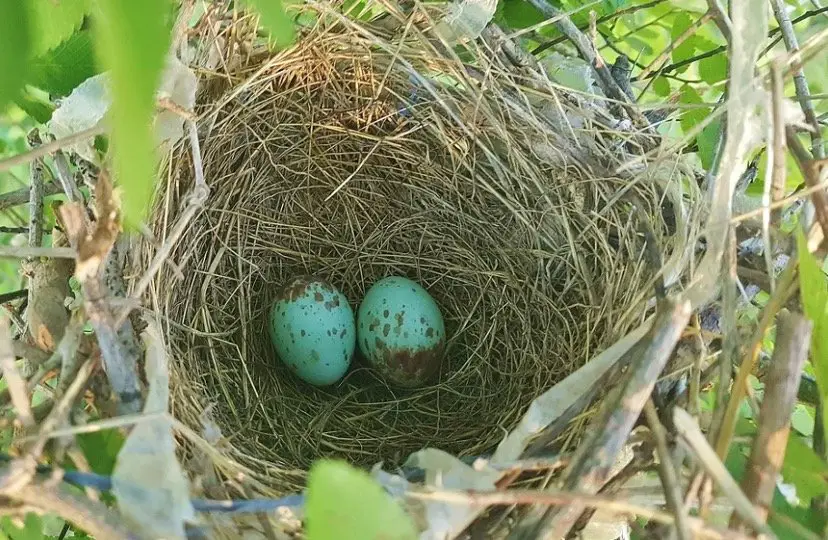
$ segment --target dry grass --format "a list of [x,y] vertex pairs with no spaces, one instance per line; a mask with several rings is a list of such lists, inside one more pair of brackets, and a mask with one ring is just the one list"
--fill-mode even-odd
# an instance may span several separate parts
[[[659,208],[660,195],[653,177],[622,177],[609,173],[624,155],[595,142],[594,132],[561,127],[559,113],[576,101],[548,87],[545,94],[513,76],[490,52],[472,47],[463,62],[443,56],[416,29],[387,41],[349,24],[320,23],[293,48],[276,56],[229,53],[232,43],[245,42],[239,21],[221,29],[223,58],[236,66],[202,74],[198,108],[205,176],[212,192],[204,212],[194,221],[149,292],[156,308],[164,312],[175,372],[173,413],[197,429],[202,409],[210,403],[228,444],[227,458],[250,469],[268,494],[292,490],[314,458],[338,455],[359,464],[400,463],[411,452],[429,445],[465,456],[487,452],[512,428],[531,400],[605,347],[642,316],[654,271],[645,264],[630,195],[647,202],[641,208],[664,247],[669,244]],[[339,287],[356,307],[365,290],[378,278],[397,273],[417,280],[431,292],[443,310],[449,338],[444,368],[436,384],[410,392],[389,388],[358,364],[337,387],[320,389],[298,382],[274,356],[264,320],[281,284],[299,274],[321,275]],[[180,146],[170,154],[167,179],[156,204],[154,232],[162,240],[193,181],[189,150]],[[412,85],[412,71],[429,79],[434,91]],[[204,45],[215,45],[212,31],[204,35]]]

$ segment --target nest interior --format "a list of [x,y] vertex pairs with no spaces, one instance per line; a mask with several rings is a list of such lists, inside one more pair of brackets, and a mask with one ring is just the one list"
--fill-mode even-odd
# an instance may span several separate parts
[[[473,78],[461,62],[440,57],[410,38],[386,47],[378,39],[342,26],[313,29],[288,51],[249,57],[224,73],[205,77],[197,100],[204,176],[212,192],[201,213],[190,223],[155,283],[153,300],[165,316],[173,368],[173,413],[187,423],[200,428],[203,410],[209,405],[234,462],[252,470],[277,492],[289,490],[316,457],[337,456],[361,465],[402,462],[411,452],[430,445],[466,457],[490,451],[515,424],[533,399],[589,359],[641,315],[650,280],[633,217],[618,193],[631,192],[644,201],[657,200],[653,186],[608,173],[612,165],[599,149],[585,150],[564,137],[491,51],[469,48],[482,76]],[[389,387],[356,359],[345,380],[330,388],[316,388],[297,380],[277,358],[267,333],[266,316],[282,285],[299,274],[322,276],[343,291],[355,309],[370,284],[387,275],[404,275],[422,284],[438,302],[446,321],[447,349],[439,378],[426,387],[408,391]],[[155,234],[163,241],[194,183],[191,150],[184,143],[170,153],[165,184],[155,207]]]

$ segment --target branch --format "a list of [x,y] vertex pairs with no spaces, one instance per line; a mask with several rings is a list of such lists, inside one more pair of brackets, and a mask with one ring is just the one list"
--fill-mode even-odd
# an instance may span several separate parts
[[61,248],[17,246],[0,246],[0,258],[27,258],[46,257],[72,259],[76,257],[75,249],[62,247]]
[[786,130],[786,141],[803,175],[806,185],[814,190],[811,194],[811,201],[813,202],[815,214],[822,230],[823,238],[828,238],[828,196],[824,189],[819,189],[820,184],[819,173],[817,169],[817,164],[809,153],[804,147],[793,128],[787,125]]
[[[634,358],[628,370],[624,384],[605,399],[601,416],[596,419],[590,437],[582,444],[565,473],[564,490],[582,493],[596,493],[606,482],[606,476],[622,448],[652,391],[658,376],[665,366],[691,315],[689,302],[666,299],[659,307],[652,327],[642,341],[645,345],[640,355]],[[560,538],[565,536],[584,509],[584,505],[576,502],[562,508],[537,507],[524,519],[525,523],[517,532],[516,538]]]
[[[555,25],[574,45],[583,59],[589,63],[596,75],[596,79],[607,97],[619,102],[636,125],[642,129],[651,127],[649,122],[631,102],[612,76],[610,70],[600,58],[588,38],[579,30],[565,13],[552,6],[547,0],[527,0],[547,17],[556,20]],[[650,140],[647,146],[652,147],[654,141]]]
[[[813,157],[820,159],[826,157],[822,143],[821,130],[810,97],[809,87],[803,70],[799,61],[795,60],[794,84],[798,101],[807,121],[813,129],[811,135]],[[784,0],[771,0],[771,5],[786,47],[792,58],[796,59],[800,50],[793,25],[788,13]]]
[[758,532],[765,534],[770,538],[776,538],[773,533],[756,512],[752,505],[707,441],[692,416],[679,407],[675,407],[673,417],[674,423],[679,434],[695,454],[698,461],[728,498],[736,511],[744,518],[746,522]]
[[[4,211],[10,208],[27,203],[30,199],[30,188],[22,188],[17,190],[5,193],[0,195],[0,212]],[[53,182],[48,182],[43,187],[43,196],[46,197],[56,195],[62,192],[61,187]]]
[[72,145],[89,138],[102,134],[105,130],[103,126],[96,126],[48,143],[24,153],[13,156],[4,160],[0,161],[0,172],[4,172],[14,167],[28,163],[34,160],[45,156],[58,150]]
[[687,516],[684,510],[677,471],[673,463],[668,446],[664,427],[660,421],[653,401],[650,398],[644,406],[644,412],[649,426],[655,440],[659,461],[659,475],[664,488],[667,507],[674,516],[676,532],[679,540],[691,540],[690,530],[687,521]]
[[[774,351],[765,385],[765,389],[759,417],[758,431],[742,483],[742,487],[749,500],[754,504],[761,518],[766,519],[783,461],[791,425],[791,415],[796,402],[800,376],[808,355],[812,326],[810,322],[800,314],[782,312],[778,317]],[[731,528],[741,522],[735,514],[731,517]]]
[[21,423],[25,428],[32,428],[35,424],[31,409],[29,396],[25,382],[15,364],[15,356],[7,320],[3,317],[0,321],[0,367],[12,402]]
[[109,286],[113,281],[113,272],[108,272],[108,284],[103,282],[102,275],[105,269],[110,269],[118,263],[113,251],[120,229],[119,212],[113,197],[112,187],[107,172],[101,171],[95,190],[98,221],[88,227],[83,207],[77,203],[63,204],[59,210],[59,215],[71,243],[77,250],[76,275],[83,291],[86,312],[93,327],[100,347],[105,372],[118,399],[119,414],[128,414],[141,411],[142,399],[137,369],[141,349],[129,320],[116,326],[113,312],[107,299],[111,296]]
[[[31,173],[30,191],[29,198],[29,218],[28,243],[29,247],[42,247],[43,227],[44,194],[43,191],[44,183],[43,179],[44,171],[44,164],[41,158],[33,161],[30,169]],[[33,149],[39,148],[43,144],[36,129],[29,134],[29,142]]]

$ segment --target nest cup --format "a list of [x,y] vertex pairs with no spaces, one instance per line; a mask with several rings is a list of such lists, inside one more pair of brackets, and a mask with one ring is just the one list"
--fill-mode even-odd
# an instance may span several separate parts
[[[217,33],[228,41],[205,41],[205,50],[223,50],[218,74],[202,71],[197,108],[204,176],[212,194],[186,230],[149,292],[154,307],[164,315],[172,364],[173,414],[201,433],[206,409],[222,434],[210,457],[228,479],[243,471],[254,485],[253,494],[276,495],[298,490],[311,463],[319,457],[339,457],[361,466],[401,464],[411,452],[431,446],[462,456],[485,455],[515,426],[531,401],[614,340],[641,316],[652,284],[628,196],[634,196],[658,238],[664,234],[654,182],[635,181],[610,173],[617,163],[612,153],[551,119],[555,112],[576,105],[549,90],[524,93],[525,84],[485,46],[468,45],[464,62],[437,54],[433,39],[414,25],[408,35],[382,40],[355,23],[336,17],[303,33],[295,46],[280,52],[229,53],[220,47],[243,34],[239,20]],[[344,292],[355,309],[372,283],[391,274],[409,277],[424,286],[440,306],[446,325],[446,349],[440,373],[425,388],[392,388],[356,359],[342,382],[319,389],[297,380],[277,358],[267,331],[267,314],[283,285],[299,275],[318,275]],[[155,243],[144,246],[144,265],[172,228],[194,185],[193,158],[186,140],[170,152],[154,212]]]

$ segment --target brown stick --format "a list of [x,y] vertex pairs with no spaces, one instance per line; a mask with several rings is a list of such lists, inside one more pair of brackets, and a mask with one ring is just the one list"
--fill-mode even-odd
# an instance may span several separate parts
[[[605,483],[612,464],[623,447],[635,422],[640,415],[644,404],[651,394],[658,376],[662,371],[691,315],[689,302],[668,298],[660,306],[651,330],[642,340],[645,345],[640,355],[636,357],[630,367],[624,384],[612,395],[606,399],[601,417],[597,419],[590,438],[582,444],[565,473],[564,490],[584,493],[596,493]],[[535,538],[560,538],[566,535],[586,507],[581,503],[574,502],[565,507],[553,509],[544,506],[535,508],[511,537],[516,539]]]
[[[809,351],[812,325],[803,315],[781,311],[777,319],[776,343],[765,386],[764,396],[760,410],[758,431],[742,484],[743,490],[763,519],[767,518],[778,475],[783,462],[791,424],[791,415],[796,401],[800,376]],[[731,527],[740,526],[742,521],[734,514],[731,518]]]

